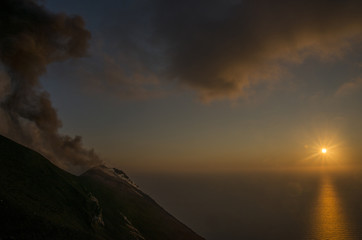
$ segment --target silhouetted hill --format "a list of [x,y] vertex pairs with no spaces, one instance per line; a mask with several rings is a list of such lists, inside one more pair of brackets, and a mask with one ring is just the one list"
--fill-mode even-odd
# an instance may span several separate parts
[[101,166],[91,169],[79,177],[73,175],[57,167],[41,155],[0,135],[0,239],[91,239],[127,239],[131,240],[148,239],[152,240],[175,239],[199,240],[203,239],[164,210],[153,200],[139,189],[128,177],[125,173],[120,170]]

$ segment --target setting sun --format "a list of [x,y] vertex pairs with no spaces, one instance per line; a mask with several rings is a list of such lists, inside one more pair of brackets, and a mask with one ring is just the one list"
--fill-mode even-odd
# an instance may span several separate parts
[[362,0],[295,0],[291,5],[282,0],[169,1],[165,0],[103,0],[101,5],[96,1],[48,0],[0,0],[0,239],[104,239],[208,240],[271,239],[362,239],[362,74]]

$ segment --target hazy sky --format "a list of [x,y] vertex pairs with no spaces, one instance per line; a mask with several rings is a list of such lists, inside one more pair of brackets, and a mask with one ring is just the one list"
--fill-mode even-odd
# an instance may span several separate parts
[[319,163],[323,157],[317,154],[322,146],[330,147],[329,158],[334,163],[357,163],[362,155],[361,149],[362,137],[362,16],[360,12],[362,5],[361,1],[265,1],[168,1],[164,0],[150,1],[114,1],[110,0],[98,1],[46,0],[44,5],[53,12],[64,12],[69,15],[80,15],[85,20],[85,27],[92,35],[86,57],[51,63],[40,80],[64,124],[60,131],[72,136],[81,135],[86,146],[93,148],[107,163],[131,172],[144,171],[205,171],[236,170],[244,167],[275,166],[312,166]]

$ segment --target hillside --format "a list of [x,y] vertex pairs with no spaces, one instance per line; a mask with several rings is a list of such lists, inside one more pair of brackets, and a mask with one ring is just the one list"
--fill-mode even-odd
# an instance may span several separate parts
[[120,170],[101,166],[91,169],[79,177],[72,175],[57,167],[41,155],[0,135],[0,239],[125,239],[130,240],[151,239],[178,239],[199,240],[203,239],[164,210],[153,200],[139,189],[128,177],[125,173]]

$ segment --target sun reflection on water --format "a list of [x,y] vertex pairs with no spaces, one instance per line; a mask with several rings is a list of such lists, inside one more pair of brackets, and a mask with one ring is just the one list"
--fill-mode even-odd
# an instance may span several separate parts
[[341,205],[333,183],[328,175],[324,175],[320,186],[319,195],[315,206],[314,211],[312,222],[312,237],[307,239],[324,240],[328,239],[330,240],[334,239],[338,240],[345,239],[355,239],[349,228],[348,229],[349,224],[347,221],[345,213]]

